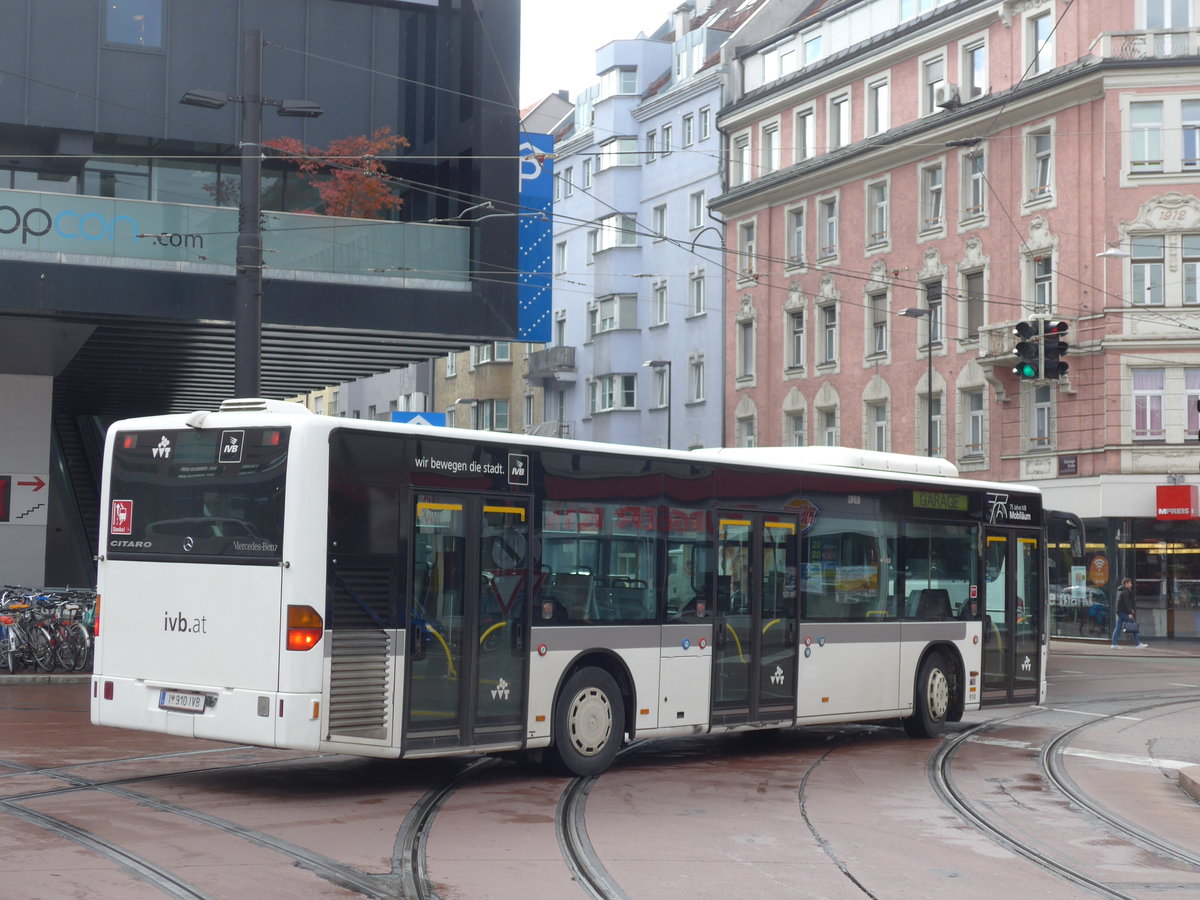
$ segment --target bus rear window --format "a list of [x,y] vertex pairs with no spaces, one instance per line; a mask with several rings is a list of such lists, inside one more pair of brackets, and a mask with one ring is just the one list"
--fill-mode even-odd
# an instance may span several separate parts
[[275,564],[281,557],[286,468],[289,428],[250,428],[246,429],[118,432],[115,439],[109,483],[108,531],[105,537],[109,558],[171,558],[182,561]]

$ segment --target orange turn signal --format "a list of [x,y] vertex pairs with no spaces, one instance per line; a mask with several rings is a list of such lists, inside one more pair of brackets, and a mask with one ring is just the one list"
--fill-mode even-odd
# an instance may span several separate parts
[[288,650],[297,651],[306,651],[315,646],[320,640],[323,634],[323,620],[319,613],[310,606],[288,605],[287,610],[287,639],[286,646]]

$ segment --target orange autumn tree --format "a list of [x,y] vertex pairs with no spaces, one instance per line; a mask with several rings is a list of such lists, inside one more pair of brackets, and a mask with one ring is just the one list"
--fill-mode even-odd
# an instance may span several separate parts
[[[379,157],[393,156],[397,148],[412,146],[406,137],[392,134],[390,128],[380,127],[369,137],[365,135],[344,138],[331,142],[326,148],[310,147],[293,138],[280,138],[264,142],[266,146],[279,151],[291,161],[320,195],[325,215],[370,219],[378,219],[403,205],[403,199],[393,194],[386,176],[386,167]],[[302,212],[316,212],[311,209]]]

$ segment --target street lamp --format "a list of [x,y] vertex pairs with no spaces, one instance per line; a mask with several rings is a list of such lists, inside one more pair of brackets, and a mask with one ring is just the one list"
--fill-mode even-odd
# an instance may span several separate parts
[[262,107],[268,105],[277,107],[278,116],[314,118],[324,113],[320,106],[308,100],[274,100],[261,96],[263,39],[261,30],[245,30],[242,36],[242,83],[240,96],[230,96],[217,92],[199,89],[187,91],[180,100],[181,104],[211,109],[220,109],[228,102],[242,103],[241,152],[241,175],[239,209],[239,228],[236,251],[234,327],[234,395],[238,397],[258,397],[261,391],[261,316],[263,255],[260,217],[261,213]]
[[926,404],[927,434],[927,456],[932,457],[934,453],[934,430],[932,401],[933,397],[932,368],[933,337],[932,330],[932,311],[927,308],[907,308],[900,311],[899,315],[905,317],[930,319],[930,325],[927,331],[927,341],[925,346],[927,361],[927,400]]
[[656,373],[665,369],[666,389],[666,409],[667,413],[666,440],[666,448],[671,448],[671,411],[672,377],[672,363],[668,360],[652,359],[644,362],[643,366],[652,368]]

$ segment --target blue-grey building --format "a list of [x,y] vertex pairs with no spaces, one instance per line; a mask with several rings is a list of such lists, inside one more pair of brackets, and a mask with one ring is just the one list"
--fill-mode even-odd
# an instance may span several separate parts
[[753,19],[763,0],[689,0],[653,35],[613,41],[596,51],[598,82],[577,95],[575,109],[558,127],[555,146],[554,317],[551,346],[531,356],[526,378],[544,388],[543,433],[595,440],[682,449],[722,445],[724,342],[723,337],[724,232],[722,222],[709,214],[708,201],[722,192],[722,138],[715,127],[727,74],[720,62],[720,48]]

